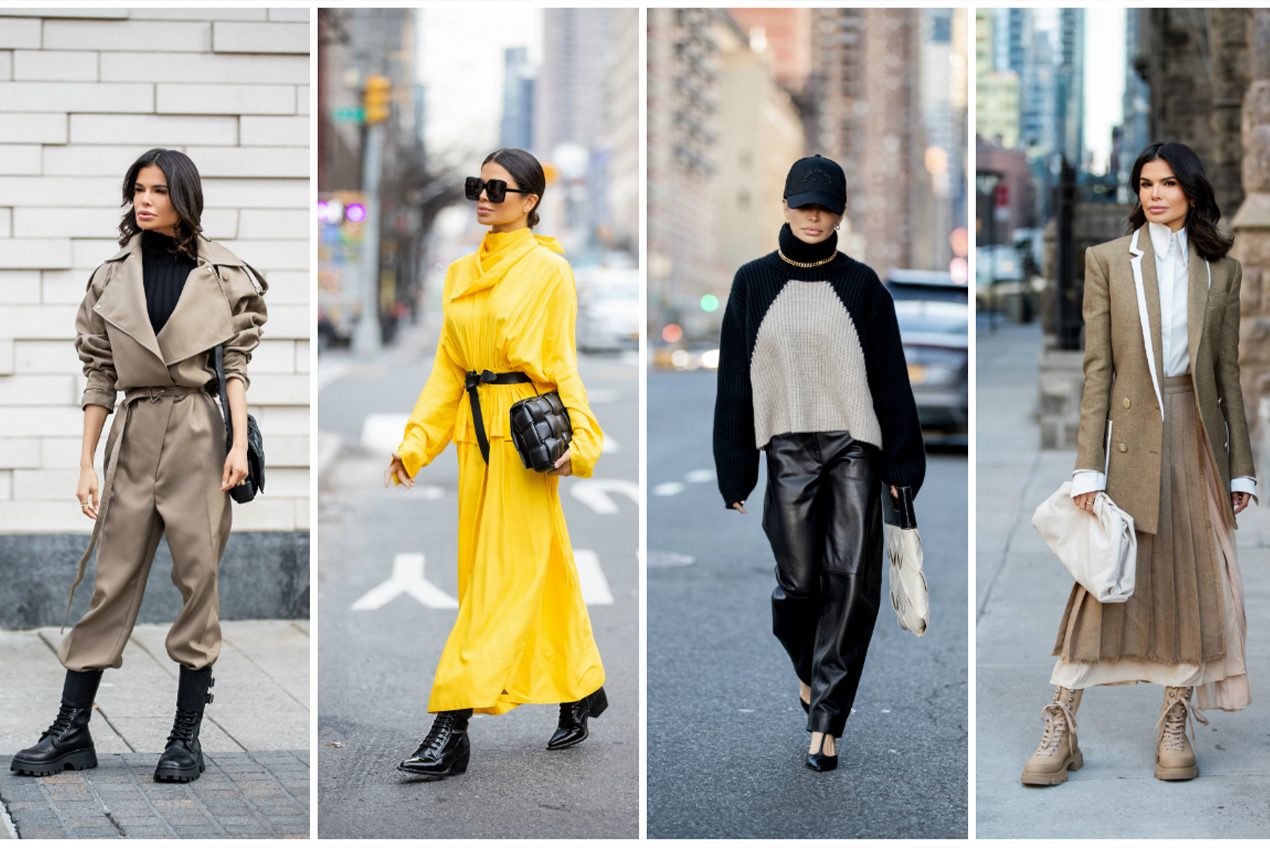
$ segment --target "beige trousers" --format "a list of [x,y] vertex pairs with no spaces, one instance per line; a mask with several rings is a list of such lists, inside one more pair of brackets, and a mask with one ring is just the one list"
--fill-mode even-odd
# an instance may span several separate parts
[[120,405],[107,442],[105,484],[94,534],[98,555],[90,607],[59,645],[58,657],[67,670],[80,671],[121,667],[123,650],[135,624],[154,554],[161,537],[166,537],[173,561],[172,579],[184,600],[165,641],[169,657],[178,663],[195,670],[212,664],[220,654],[221,636],[218,614],[217,570],[231,527],[232,514],[229,495],[220,491],[225,453],[225,429],[219,409],[211,397],[200,390],[170,388],[131,390]]

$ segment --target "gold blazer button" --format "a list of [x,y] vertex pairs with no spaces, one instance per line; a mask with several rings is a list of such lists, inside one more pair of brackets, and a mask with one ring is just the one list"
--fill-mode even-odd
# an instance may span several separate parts
[[1123,408],[1128,409],[1131,407],[1131,400],[1127,397],[1122,400]]
[[1118,444],[1118,450],[1123,453],[1127,451],[1127,447],[1125,443],[1122,442]]

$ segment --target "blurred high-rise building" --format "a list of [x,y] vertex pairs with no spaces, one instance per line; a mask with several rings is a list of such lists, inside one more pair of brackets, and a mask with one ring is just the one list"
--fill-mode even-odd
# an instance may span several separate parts
[[719,94],[718,89],[719,57],[716,31],[726,17],[721,10],[650,8],[647,13],[647,146],[648,296],[650,333],[660,333],[667,324],[680,324],[688,336],[712,334],[715,321],[701,311],[696,293],[715,289],[721,277],[730,278],[732,272],[720,263],[717,251],[718,216],[721,203],[717,193],[719,165],[717,158]]
[[608,180],[607,157],[597,144],[604,134],[605,92],[603,81],[609,65],[609,51],[596,47],[611,44],[615,10],[594,8],[548,8],[543,10],[543,59],[536,83],[534,103],[534,147],[560,178],[557,186],[543,197],[544,211],[560,209],[560,218],[568,230],[590,236],[606,226],[609,214],[607,195]]
[[623,250],[633,255],[638,254],[639,236],[640,137],[639,114],[639,83],[643,70],[639,61],[639,15],[636,9],[613,10],[614,21],[604,80],[604,103],[602,143],[607,152],[608,196],[608,227],[601,235],[601,241],[611,247]]
[[500,129],[499,146],[527,149],[533,145],[534,75],[529,64],[528,49],[522,46],[505,48],[502,115]]
[[1083,133],[1084,129],[1084,10],[1079,8],[1064,8],[1059,11],[1058,46],[1058,97],[1055,105],[1056,117],[1056,147],[1073,166],[1081,167],[1084,163]]
[[1017,148],[1020,142],[1020,76],[1006,63],[1007,51],[997,47],[1005,41],[998,37],[998,32],[1009,20],[998,13],[1012,10],[977,9],[976,14],[976,83],[975,87],[976,109],[976,135],[988,142],[1006,148]]
[[1117,200],[1122,203],[1133,201],[1131,191],[1128,187],[1133,164],[1137,155],[1150,141],[1149,124],[1150,88],[1143,76],[1137,59],[1141,37],[1141,16],[1134,10],[1125,10],[1125,63],[1122,125],[1118,141],[1119,153],[1116,157],[1115,170],[1118,185]]
[[930,234],[919,234],[914,205],[925,193],[919,183],[924,172],[922,126],[918,103],[920,87],[920,11],[911,9],[846,9],[818,8],[813,10],[813,69],[808,104],[816,112],[811,149],[839,161],[846,172],[848,201],[842,239],[845,249],[883,273],[889,268],[913,265],[913,242]]
[[727,10],[739,27],[746,33],[753,49],[767,56],[775,82],[796,96],[804,90],[811,71],[811,46],[812,10],[808,8],[734,8]]
[[[779,81],[772,41],[764,36],[766,25],[778,25],[778,32],[793,33],[797,29],[769,13],[764,22],[741,28],[732,12],[716,26],[720,50],[718,147],[720,212],[719,257],[724,266],[732,269],[774,248],[784,217],[781,200],[789,166],[804,155],[805,145],[802,118],[792,95]],[[712,294],[725,301],[730,276],[715,277],[715,287],[701,294]],[[781,48],[785,63],[794,65],[798,44],[789,42]],[[764,12],[806,13],[810,10],[749,10]],[[802,45],[802,54],[809,54],[809,44]]]

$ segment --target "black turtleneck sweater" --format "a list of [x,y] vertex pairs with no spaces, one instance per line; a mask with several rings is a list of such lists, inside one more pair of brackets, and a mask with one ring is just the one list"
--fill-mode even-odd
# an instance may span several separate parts
[[197,266],[196,262],[183,254],[176,253],[176,239],[148,230],[142,232],[143,281],[149,319],[155,333],[159,332],[170,317],[179,299],[187,277]]
[[881,480],[886,484],[920,488],[925,472],[924,446],[891,296],[871,268],[837,251],[837,234],[816,246],[800,241],[785,224],[780,233],[780,249],[742,266],[736,274],[723,317],[714,426],[714,450],[718,484],[726,506],[747,499],[757,482],[759,455],[773,436],[789,433],[843,431],[882,450]]

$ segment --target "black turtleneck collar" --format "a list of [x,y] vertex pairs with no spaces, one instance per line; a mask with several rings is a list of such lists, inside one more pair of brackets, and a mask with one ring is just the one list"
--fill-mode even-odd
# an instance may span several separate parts
[[157,257],[170,257],[179,255],[177,248],[177,239],[152,230],[142,230],[141,241],[143,252],[146,256]]
[[779,244],[780,252],[787,258],[796,262],[815,262],[831,257],[837,249],[838,235],[836,231],[823,241],[815,244],[809,244],[797,238],[792,232],[791,226],[787,223],[782,226],[779,236]]

